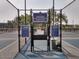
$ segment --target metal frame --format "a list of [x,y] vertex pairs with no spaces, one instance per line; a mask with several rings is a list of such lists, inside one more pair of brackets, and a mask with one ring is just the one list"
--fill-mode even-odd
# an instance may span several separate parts
[[69,3],[69,4],[62,8],[62,10],[63,10],[69,6],[77,0],[74,0]]
[[[42,11],[48,11],[50,9],[33,9],[32,10],[32,11],[39,11],[41,10]],[[59,11],[61,9],[54,9],[55,11]],[[25,11],[24,9],[18,9],[21,11]],[[31,9],[26,9],[26,11],[29,11],[31,10]]]
[[[31,53],[34,49],[33,38],[33,34],[31,34]],[[31,33],[33,33],[33,27],[32,23],[33,25],[32,20],[32,9],[30,9],[30,12],[31,16],[30,14],[31,20]]]
[[[25,1],[25,9],[20,9],[16,8],[9,0],[5,0],[12,5],[17,11],[18,13],[17,12],[18,16],[18,52],[20,52],[20,23],[19,25],[20,21],[20,16],[19,18],[20,14],[20,11],[24,11],[25,10],[25,20],[26,18],[26,11],[29,11],[30,10],[31,16],[30,15],[31,19],[31,34],[32,32],[33,34],[32,28],[33,30],[32,21],[32,9],[31,9],[26,9],[26,0]],[[60,47],[61,49],[60,50],[62,51],[62,11],[69,6],[74,2],[77,0],[74,0],[71,2],[63,8],[61,9],[60,10],[60,21],[61,19],[60,24],[60,44],[61,42]],[[38,11],[43,10],[41,11],[49,10],[47,9],[33,9],[34,11]],[[53,11],[56,10],[54,11],[58,10],[60,9],[55,9],[54,6],[55,5],[54,2],[56,0],[53,0]],[[54,12],[53,14],[53,20],[54,18]],[[49,37],[50,39],[50,35],[48,33]],[[49,46],[49,42],[48,40],[48,44]],[[49,28],[48,29],[51,27],[49,25]],[[33,44],[30,45],[33,46]],[[50,25],[50,20],[49,23]],[[32,39],[31,42],[32,44]],[[32,38],[32,34],[31,35]],[[49,48],[48,50],[50,50]],[[50,11],[49,12],[50,14]],[[50,16],[50,15],[49,14],[49,16]],[[50,18],[49,17],[49,19],[50,19]],[[25,21],[26,23],[26,20]],[[49,32],[50,31],[48,31],[48,32]],[[25,43],[26,43],[26,42],[25,41]],[[32,49],[32,48],[31,47],[31,49]]]
[[9,1],[9,0],[5,0],[10,4],[17,10],[19,9],[17,8]]
[[62,14],[63,10],[67,8],[69,6],[77,0],[74,0],[72,1],[67,5],[61,9],[60,10],[60,21],[61,19],[60,24],[60,40],[61,38],[60,43],[60,49],[61,47],[60,51],[62,52]]
[[60,50],[62,53],[62,10],[60,10]]
[[18,10],[18,50],[20,53],[20,24],[19,26],[20,20],[19,22],[20,18],[19,16],[20,12],[18,8],[17,12]]
[[48,37],[47,41],[48,39],[47,44],[47,50],[50,51],[50,26],[51,22],[50,15],[50,10],[49,8],[48,15],[49,15],[48,18]]

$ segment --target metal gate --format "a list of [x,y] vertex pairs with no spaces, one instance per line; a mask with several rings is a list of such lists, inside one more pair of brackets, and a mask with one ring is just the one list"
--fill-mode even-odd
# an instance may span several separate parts
[[[33,41],[37,40],[41,40],[40,41],[44,40],[48,41],[45,43],[47,43],[46,47],[47,45],[47,51],[50,51],[50,13],[49,15],[50,10],[42,10],[44,9],[41,10],[37,9],[37,11],[46,11],[47,15],[47,21],[45,22],[44,20],[43,22],[39,21],[38,20],[34,22],[33,19],[33,11],[35,10],[30,10],[32,11],[32,15],[31,13],[32,17],[31,21],[32,19],[31,23],[32,21],[31,29],[31,51],[34,51],[34,45],[35,47],[34,43],[36,43]],[[34,25],[38,25],[38,24],[41,25],[44,25],[48,28],[44,29],[46,28],[42,29],[44,30],[44,33],[42,35],[37,33],[36,35],[34,34],[35,30],[34,29]],[[38,15],[40,17],[41,14],[42,16],[45,15],[44,13],[40,12],[39,13],[35,13],[36,15],[34,16]],[[41,19],[43,20],[45,19],[40,18],[42,19],[38,18],[41,20]],[[41,42],[40,44],[42,44]],[[35,17],[35,19],[36,19],[36,18]],[[49,26],[48,27],[48,25],[49,25]],[[43,26],[40,26],[41,27]],[[38,30],[39,30],[39,29],[38,28]],[[39,47],[38,46],[38,48],[39,48]],[[38,27],[38,26],[37,26],[37,27]]]

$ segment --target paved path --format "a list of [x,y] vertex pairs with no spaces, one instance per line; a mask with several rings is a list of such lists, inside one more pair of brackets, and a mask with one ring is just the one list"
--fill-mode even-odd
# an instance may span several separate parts
[[24,55],[20,53],[19,53],[15,59],[66,59],[65,55],[63,53],[54,51],[55,52],[26,52],[25,55]]
[[[34,50],[32,53],[30,49],[30,43],[28,49],[24,48],[26,49],[23,48],[20,54],[19,52],[18,55],[13,59],[67,59],[64,53],[63,52],[53,51],[55,50],[48,52],[47,53],[47,48],[46,44],[47,46],[47,41],[45,40],[39,41],[41,40],[35,40],[35,44],[33,45],[35,45]],[[28,44],[27,42],[27,45],[25,45],[26,48]],[[26,52],[26,50],[27,50],[27,51]]]

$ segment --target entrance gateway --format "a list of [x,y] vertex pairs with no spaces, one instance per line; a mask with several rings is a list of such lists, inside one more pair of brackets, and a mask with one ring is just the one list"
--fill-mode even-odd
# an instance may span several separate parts
[[[38,40],[40,40],[42,42],[42,40],[46,40],[47,42],[47,51],[50,51],[50,47],[52,47],[52,49],[58,49],[58,46],[60,50],[60,46],[61,44],[59,41],[59,43],[57,46],[55,40],[54,41],[55,36],[57,39],[58,40],[60,41],[60,38],[57,38],[57,37],[61,37],[59,35],[61,34],[59,32],[61,31],[59,30],[60,28],[59,24],[55,24],[55,25],[51,23],[52,18],[51,20],[50,16],[51,18],[50,14],[50,10],[45,10],[47,11],[43,11],[35,12],[31,11],[31,51],[34,51],[34,45],[35,47],[34,43],[36,43],[33,41]],[[52,45],[50,45],[51,43],[52,42]],[[41,43],[37,43],[40,44],[41,44]],[[52,40],[51,39],[52,37]],[[38,47],[39,49],[39,46]]]
[[[50,33],[49,35],[50,31],[50,27],[47,25],[50,25],[49,21],[50,21],[49,17],[51,16],[48,14],[48,11],[45,12],[35,12],[37,13],[33,12],[35,13],[32,12],[32,24],[33,26],[31,28],[31,51],[35,50],[34,49],[34,40],[42,40],[40,41],[45,40],[47,41],[47,50],[50,50]],[[49,20],[48,21],[48,19],[49,19]]]
[[[43,44],[45,45],[44,48],[45,48],[45,46],[48,46],[46,47],[45,51],[50,51],[50,50],[59,50],[59,51],[62,51],[62,47],[61,47],[62,46],[62,34],[61,34],[62,31],[61,31],[61,23],[62,21],[58,21],[59,22],[55,21],[55,18],[53,22],[53,19],[52,19],[53,16],[51,15],[51,10],[50,9],[30,9],[29,11],[30,11],[30,19],[31,19],[30,26],[24,25],[22,26],[23,29],[22,30],[23,33],[22,34],[22,36],[26,38],[26,37],[29,37],[30,36],[31,39],[31,51],[35,51],[35,49],[34,48],[36,48],[35,46],[35,41],[38,41],[38,42],[40,41],[41,42],[45,41],[44,43],[42,43]],[[61,16],[62,16],[62,14],[60,10],[56,10],[60,12],[60,18],[59,18],[61,20]],[[40,49],[39,45],[37,48],[39,48]],[[38,44],[41,44],[41,43],[38,43]],[[42,45],[42,48],[43,48],[43,45]],[[57,41],[59,41],[58,43]],[[46,43],[46,45],[44,43]],[[43,49],[42,51],[44,51]],[[31,28],[29,29],[29,28]]]

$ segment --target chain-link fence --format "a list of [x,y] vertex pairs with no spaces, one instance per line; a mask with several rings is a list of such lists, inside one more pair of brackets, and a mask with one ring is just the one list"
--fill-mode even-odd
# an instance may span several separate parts
[[[79,0],[77,0],[70,5],[64,9],[63,8],[63,13],[66,15],[67,23],[63,23],[63,32],[62,33],[64,34],[62,34],[64,42],[63,40],[63,47],[66,48],[64,49],[68,51],[67,56],[68,54],[70,58],[71,59],[78,59],[79,57],[79,52],[78,54],[79,48],[79,5],[78,7],[79,3]],[[70,53],[71,54],[69,54],[69,53]]]
[[[18,38],[17,37],[18,37],[18,34],[17,33],[18,33],[18,13],[16,8],[14,8],[15,6],[18,8],[21,8],[21,10],[19,11],[20,13],[19,14],[21,15],[19,17],[21,18],[19,20],[20,21],[19,25],[20,25],[20,41],[19,42],[20,43],[20,50],[24,45],[25,44],[25,38],[21,37],[21,25],[26,25],[30,23],[31,20],[30,20],[31,17],[30,17],[31,15],[30,15],[30,10],[29,11],[26,11],[26,20],[25,20],[25,11],[23,10],[22,9],[24,9],[24,1],[19,1],[19,0],[8,0],[11,1],[15,6],[11,5],[10,2],[7,1],[7,0],[0,0],[0,41],[1,43],[0,43],[0,59],[5,59],[6,58],[6,59],[10,59],[13,58],[14,56],[18,52]],[[78,5],[79,5],[79,1],[77,0],[73,4],[70,5],[61,11],[63,11],[62,18],[63,18],[63,21],[62,22],[64,23],[62,24],[63,26],[62,26],[63,31],[62,31],[62,36],[64,36],[62,37],[65,43],[63,43],[63,47],[65,47],[67,51],[67,50],[70,51],[70,53],[74,54],[74,56],[78,56],[79,57],[78,51],[79,51],[78,47],[79,48],[79,43],[78,42],[79,41],[79,23],[78,22],[79,21],[78,19],[79,19],[79,13],[78,14],[79,6]],[[41,6],[40,5],[39,6],[37,6],[37,1],[36,0],[34,0],[34,2],[30,0],[27,0],[27,2],[32,2],[31,4],[30,7],[29,6],[30,3],[27,3],[27,6],[26,6],[27,8],[32,8],[33,7],[33,8],[37,8],[38,9],[38,7],[41,7],[42,6],[42,8],[45,8],[45,6],[43,5],[43,3],[42,3],[43,1],[41,2],[39,1],[39,3],[41,3]],[[58,9],[62,9],[65,5],[68,4],[68,2],[71,2],[72,0],[69,1],[68,0],[61,0],[62,1],[64,2],[63,5],[61,6],[61,8],[58,8]],[[56,13],[54,17],[55,17],[55,21],[62,21],[57,19],[58,16],[60,17],[58,14],[60,14],[60,12],[56,12],[57,14]],[[48,4],[49,1],[51,6],[52,5],[52,1],[51,2],[49,0],[45,3]],[[56,1],[58,1],[58,0],[55,0],[55,4],[61,5],[60,4],[62,4],[62,3],[56,3]],[[52,6],[49,7],[49,5],[46,8],[51,8]],[[16,5],[18,1],[18,5],[16,6]],[[19,2],[21,2],[20,4]],[[34,4],[34,6],[32,6]],[[28,39],[26,39],[27,41]],[[74,48],[74,46],[76,47]],[[70,47],[72,47],[71,49]],[[72,51],[74,51],[74,53]],[[60,2],[60,0],[59,1]],[[23,4],[21,5],[21,4]],[[71,46],[69,47],[69,46]],[[45,1],[45,0],[44,1]],[[56,6],[55,6],[56,7]],[[59,7],[59,6],[58,6]],[[67,48],[66,47],[67,47]]]
[[18,31],[17,33],[18,26],[17,28],[18,24],[17,26],[17,10],[6,0],[0,0],[0,59],[13,59],[13,58],[16,54],[18,51],[18,41],[17,43],[18,39],[18,33],[17,35]]
[[19,19],[20,25],[19,23],[20,27],[20,49],[23,48],[23,47],[26,43],[30,37],[28,38],[22,37],[22,26],[24,25],[28,26],[26,25],[30,25],[31,17],[30,18],[31,14],[30,16],[30,10],[26,11],[26,20],[25,17],[25,11],[24,10],[20,10],[20,21]]

